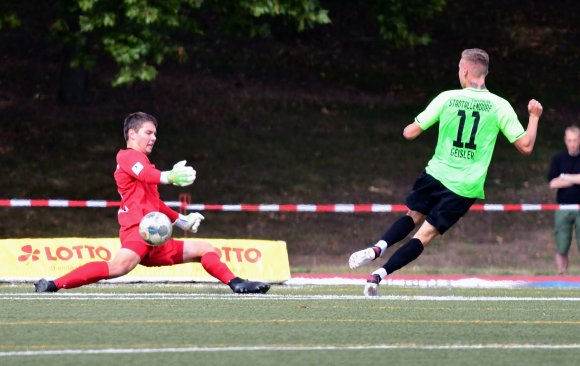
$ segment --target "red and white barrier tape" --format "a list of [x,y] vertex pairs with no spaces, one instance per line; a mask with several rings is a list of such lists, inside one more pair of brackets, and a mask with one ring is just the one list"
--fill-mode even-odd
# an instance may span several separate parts
[[[404,204],[201,204],[188,204],[177,201],[166,201],[167,206],[194,211],[216,211],[239,212],[309,212],[316,213],[320,212],[337,213],[370,213],[405,212],[409,209]],[[99,208],[120,207],[120,201],[90,200],[38,199],[0,199],[0,207],[44,207],[61,208],[74,207]],[[470,210],[475,211],[544,211],[567,210],[580,210],[580,204],[474,204]]]

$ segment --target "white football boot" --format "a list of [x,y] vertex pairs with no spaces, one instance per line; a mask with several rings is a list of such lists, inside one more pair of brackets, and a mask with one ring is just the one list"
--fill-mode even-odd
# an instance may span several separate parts
[[375,274],[376,275],[370,275],[368,279],[363,292],[364,296],[370,297],[373,296],[378,296],[378,287],[380,280],[381,282],[381,278],[380,276]]
[[363,250],[358,251],[352,254],[349,259],[349,268],[354,269],[360,267],[360,266],[368,264],[375,260],[376,255],[375,251],[373,247],[370,247]]

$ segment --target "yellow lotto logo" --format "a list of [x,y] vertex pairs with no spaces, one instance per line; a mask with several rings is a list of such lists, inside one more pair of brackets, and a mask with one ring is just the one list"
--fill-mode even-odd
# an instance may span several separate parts
[[[109,261],[115,256],[120,247],[119,238],[59,238],[43,239],[31,238],[29,239],[8,239],[0,240],[0,281],[31,280],[43,277],[56,278],[85,263],[96,261]],[[234,239],[199,239],[210,243],[218,249],[222,259],[236,275],[249,278],[275,282],[282,282],[290,279],[290,271],[286,243],[281,241]],[[151,281],[194,281],[215,280],[205,272],[200,263],[188,263],[165,267],[147,267],[139,266],[117,282],[142,280]]]

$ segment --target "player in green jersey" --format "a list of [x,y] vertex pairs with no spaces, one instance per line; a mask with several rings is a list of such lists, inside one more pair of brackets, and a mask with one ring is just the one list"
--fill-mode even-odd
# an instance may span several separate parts
[[439,121],[438,139],[434,154],[424,171],[416,181],[406,200],[409,211],[402,217],[395,221],[374,246],[353,253],[349,259],[349,267],[355,268],[369,263],[380,257],[388,247],[402,240],[419,226],[412,239],[397,249],[385,264],[370,275],[365,286],[364,295],[376,297],[378,285],[383,278],[406,265],[418,257],[426,246],[438,235],[442,235],[466,213],[477,198],[484,198],[484,184],[497,137],[500,131],[522,154],[531,154],[535,145],[538,123],[543,110],[541,104],[533,99],[528,102],[529,119],[527,129],[523,128],[512,106],[504,99],[488,91],[485,82],[488,71],[489,55],[482,49],[465,49],[461,55],[458,74],[462,89],[445,91],[438,95],[404,130],[403,135],[408,140],[412,140]]

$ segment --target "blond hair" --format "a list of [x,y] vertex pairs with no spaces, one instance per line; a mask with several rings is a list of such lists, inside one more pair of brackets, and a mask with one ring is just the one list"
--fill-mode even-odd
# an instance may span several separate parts
[[466,49],[462,52],[461,57],[473,65],[472,71],[474,72],[476,77],[485,76],[488,74],[489,60],[489,56],[486,51],[478,48],[474,48],[470,49]]

